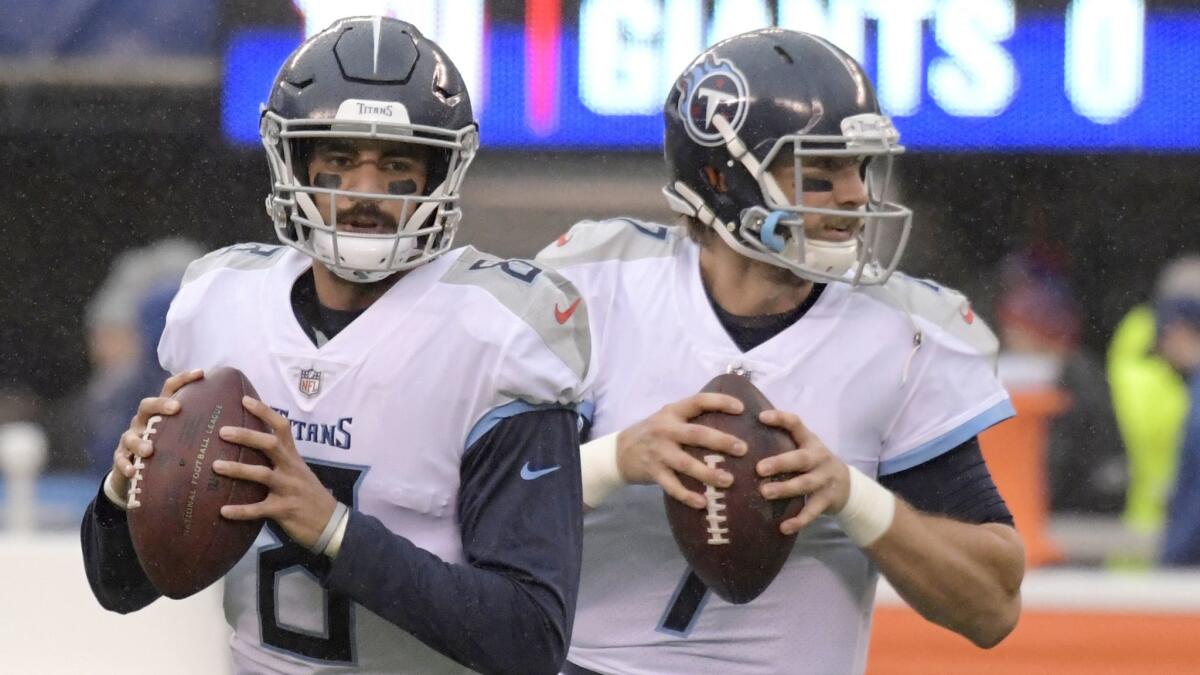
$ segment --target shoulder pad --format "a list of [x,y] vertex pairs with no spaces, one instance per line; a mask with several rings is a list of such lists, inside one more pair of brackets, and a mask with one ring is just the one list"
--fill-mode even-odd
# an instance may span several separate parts
[[688,237],[684,227],[644,222],[629,218],[619,218],[603,221],[581,221],[538,254],[536,260],[557,267],[610,260],[625,261],[648,258],[673,256],[681,239]]
[[861,287],[859,291],[912,317],[918,317],[965,343],[994,364],[999,350],[999,341],[987,324],[974,311],[968,298],[958,291],[926,279],[919,279],[895,272],[885,285]]
[[558,273],[528,260],[498,258],[481,252],[471,247],[467,247],[441,279],[442,283],[473,286],[486,291],[536,333],[552,352],[583,380],[588,367],[591,347],[587,307],[574,285]]
[[240,270],[249,270],[269,267],[277,261],[281,253],[287,249],[283,246],[254,243],[245,243],[228,246],[211,252],[189,264],[182,281],[182,286],[211,271],[224,268]]

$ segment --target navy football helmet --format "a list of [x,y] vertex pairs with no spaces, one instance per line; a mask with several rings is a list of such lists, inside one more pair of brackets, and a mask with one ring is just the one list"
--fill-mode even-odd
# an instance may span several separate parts
[[[298,47],[281,67],[262,112],[260,132],[272,176],[272,188],[266,204],[280,240],[322,262],[343,279],[370,283],[433,259],[449,249],[460,220],[459,193],[466,172],[478,149],[478,132],[469,96],[460,74],[443,50],[407,22],[381,17],[353,17],[340,20]],[[431,152],[424,194],[363,193],[310,184],[307,165],[315,141],[328,138],[386,140],[425,146]],[[404,214],[394,234],[349,233],[336,231],[338,200],[404,201]],[[332,196],[329,213],[321,213],[312,197],[320,192]]]
[[[815,281],[840,281],[864,285],[884,283],[900,261],[911,226],[911,210],[886,200],[894,156],[904,151],[890,119],[881,113],[871,82],[854,59],[819,36],[771,27],[721,41],[698,56],[679,77],[665,104],[665,153],[671,180],[663,190],[673,210],[713,228],[733,249],[746,256],[791,270],[796,275]],[[801,175],[805,161],[818,157],[862,157],[868,199],[862,210],[805,207],[801,202]],[[843,243],[805,237],[805,214],[862,219],[863,225],[857,236]],[[790,155],[794,162],[796,203],[790,202],[768,169],[778,159]],[[715,188],[705,173],[710,168],[724,175],[724,192]]]

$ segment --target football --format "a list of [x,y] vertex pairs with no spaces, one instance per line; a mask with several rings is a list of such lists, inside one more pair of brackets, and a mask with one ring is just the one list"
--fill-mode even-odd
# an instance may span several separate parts
[[[685,448],[694,456],[707,464],[726,470],[734,476],[733,484],[725,490],[707,486],[688,476],[680,475],[680,479],[689,490],[706,494],[706,509],[694,509],[663,493],[667,517],[677,545],[697,576],[722,599],[735,604],[749,603],[767,588],[781,569],[793,546],[795,535],[785,536],[778,530],[783,521],[798,514],[804,503],[803,497],[786,500],[767,500],[760,495],[759,486],[764,479],[757,475],[755,465],[764,458],[795,449],[795,444],[787,432],[761,423],[757,418],[761,412],[772,408],[770,402],[745,376],[726,373],[713,379],[702,390],[730,395],[742,401],[745,409],[738,415],[715,412],[704,413],[691,421],[739,437],[747,443],[748,452],[741,458],[697,447]],[[782,475],[771,480],[784,480],[791,476]]]
[[203,378],[185,385],[173,396],[181,405],[177,415],[151,417],[144,437],[151,439],[155,450],[150,457],[135,462],[136,472],[131,480],[127,516],[132,542],[143,569],[154,586],[167,597],[178,599],[193,595],[222,577],[248,550],[261,528],[262,521],[231,521],[219,514],[223,505],[253,503],[265,499],[268,488],[257,483],[232,479],[213,473],[212,464],[216,458],[266,466],[269,460],[258,450],[224,442],[217,433],[222,426],[237,426],[268,432],[267,425],[243,408],[242,395],[258,398],[253,386],[239,370],[230,367],[206,371]]

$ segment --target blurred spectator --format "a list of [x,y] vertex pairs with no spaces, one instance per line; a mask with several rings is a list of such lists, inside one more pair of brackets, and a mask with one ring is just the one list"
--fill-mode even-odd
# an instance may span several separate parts
[[1157,333],[1157,351],[1185,378],[1191,403],[1185,420],[1174,489],[1168,505],[1167,523],[1163,544],[1161,560],[1165,566],[1200,565],[1200,406],[1195,404],[1200,398],[1200,256],[1189,256],[1174,261],[1161,273],[1155,295],[1155,314]]
[[1053,256],[1032,251],[1007,257],[1002,266],[1001,281],[1004,290],[996,306],[1002,351],[1000,371],[1007,385],[1017,388],[1028,385],[1064,392],[1068,399],[1066,409],[1050,420],[1047,443],[1047,469],[1050,510],[1057,512],[1118,513],[1124,505],[1126,481],[1125,456],[1110,403],[1104,371],[1098,359],[1079,344],[1081,311]]
[[1155,313],[1149,305],[1139,305],[1131,310],[1118,324],[1108,349],[1107,366],[1113,406],[1127,453],[1129,476],[1124,522],[1131,530],[1144,534],[1158,533],[1162,528],[1167,500],[1174,477],[1181,430],[1188,405],[1187,389],[1176,370],[1155,352]]
[[204,253],[195,243],[179,239],[167,239],[146,247],[125,252],[116,259],[107,278],[88,305],[85,320],[92,373],[86,387],[60,402],[55,424],[57,457],[53,468],[79,468],[100,473],[110,467],[119,436],[126,428],[141,398],[158,392],[165,376],[158,364],[156,352],[167,309],[188,264]]

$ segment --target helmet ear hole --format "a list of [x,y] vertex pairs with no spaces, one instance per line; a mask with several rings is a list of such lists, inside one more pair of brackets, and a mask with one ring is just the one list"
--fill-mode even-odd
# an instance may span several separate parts
[[710,165],[706,165],[702,167],[702,172],[710,187],[719,193],[724,193],[728,191],[725,174],[718,171]]

